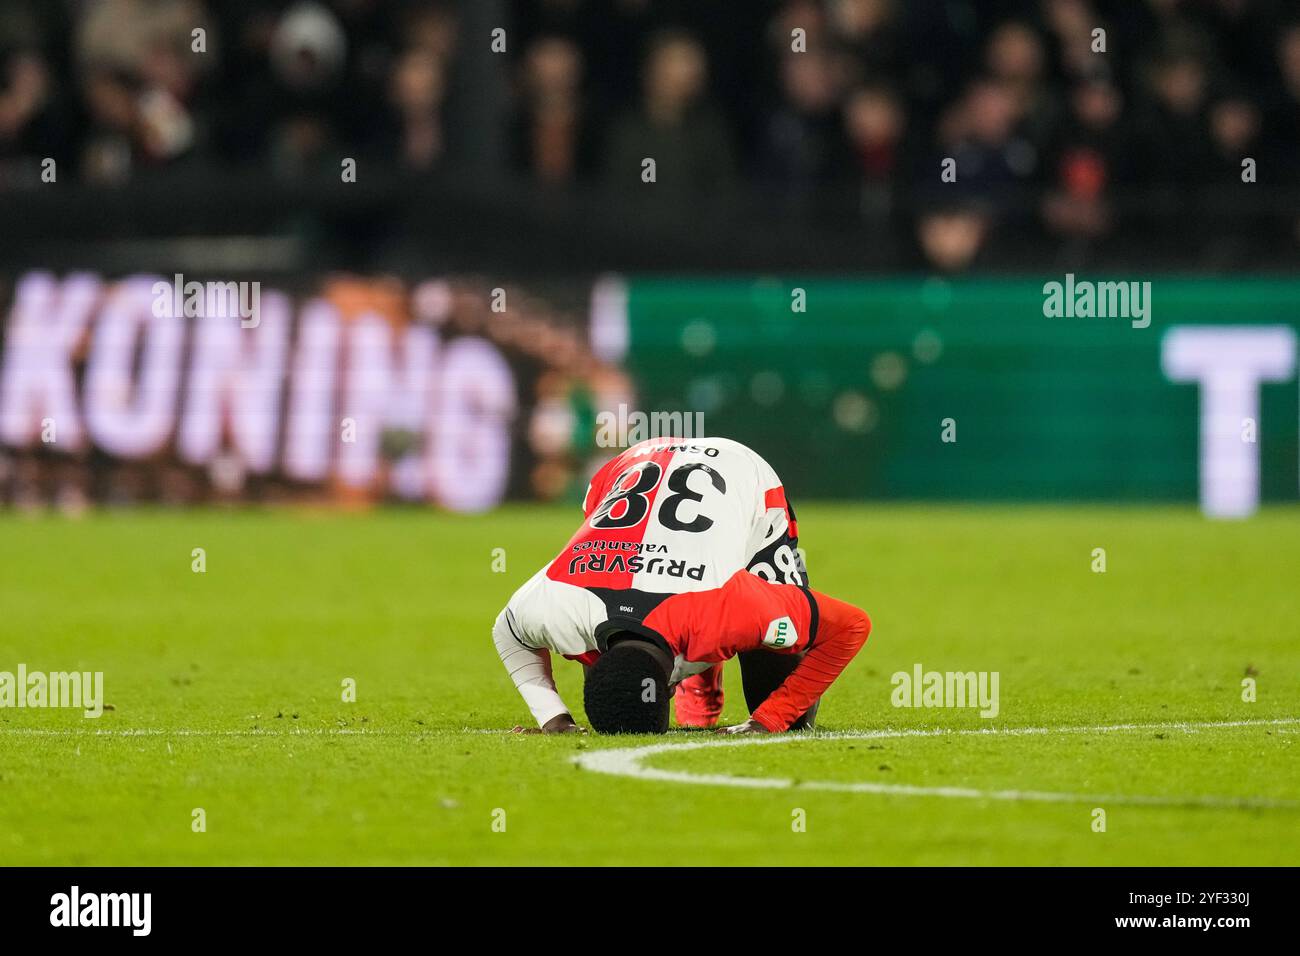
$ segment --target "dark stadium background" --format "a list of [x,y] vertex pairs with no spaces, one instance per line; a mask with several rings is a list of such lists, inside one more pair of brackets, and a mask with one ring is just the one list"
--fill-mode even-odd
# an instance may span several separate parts
[[[51,253],[81,264],[106,240],[215,235],[276,235],[294,240],[271,264],[292,268],[509,268],[513,273],[616,268],[888,270],[1037,269],[1067,265],[1206,270],[1295,267],[1300,140],[1300,30],[1294,5],[1266,0],[1063,0],[755,2],[379,2],[292,3],[184,0],[11,1],[0,16],[4,87],[0,148],[6,210],[6,261],[48,264]],[[943,262],[917,239],[922,223],[959,208],[985,227],[965,262]],[[643,149],[682,174],[645,209],[623,162]],[[963,165],[959,190],[941,191],[933,172],[947,154]],[[1241,154],[1259,159],[1259,189],[1233,189]],[[38,159],[60,158],[62,188],[38,191]],[[337,189],[339,155],[359,158],[358,190]],[[807,31],[808,55],[790,53],[790,30]],[[191,55],[191,30],[207,29],[207,54]],[[1107,30],[1105,55],[1090,52],[1090,30]],[[495,28],[507,30],[505,56],[489,46]],[[646,60],[663,52],[664,69],[647,80]]]

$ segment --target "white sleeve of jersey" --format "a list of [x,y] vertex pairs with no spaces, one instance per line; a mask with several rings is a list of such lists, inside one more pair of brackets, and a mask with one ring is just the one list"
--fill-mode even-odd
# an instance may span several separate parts
[[516,637],[511,628],[507,609],[499,613],[493,628],[494,644],[504,665],[540,727],[555,717],[570,712],[557,691],[553,678],[549,650],[526,647]]

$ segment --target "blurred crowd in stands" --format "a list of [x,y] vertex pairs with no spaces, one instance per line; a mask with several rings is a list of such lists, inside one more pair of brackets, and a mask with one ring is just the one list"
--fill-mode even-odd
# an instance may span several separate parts
[[[1063,242],[1101,240],[1134,216],[1157,216],[1171,235],[1189,228],[1179,211],[1194,199],[1201,229],[1247,214],[1276,223],[1283,246],[1300,247],[1300,209],[1293,205],[1300,182],[1300,5],[1291,0],[597,0],[5,0],[0,6],[0,191],[36,185],[46,156],[74,181],[121,185],[161,167],[259,169],[282,179],[339,167],[340,156],[410,177],[457,175],[530,184],[537,192],[596,194],[644,214],[685,209],[700,214],[735,195],[800,221],[891,221],[914,236],[930,265],[956,271],[975,263],[991,225],[1011,222]],[[644,158],[656,160],[654,187],[642,182]],[[941,180],[944,159],[954,159],[955,183]]]

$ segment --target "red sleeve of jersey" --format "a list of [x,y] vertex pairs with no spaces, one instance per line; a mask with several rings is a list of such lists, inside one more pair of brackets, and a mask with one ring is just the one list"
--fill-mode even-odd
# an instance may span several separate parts
[[784,731],[819,698],[844,669],[866,642],[871,626],[870,618],[862,610],[818,592],[810,592],[820,613],[816,637],[811,648],[786,680],[753,714],[753,718],[772,732]]
[[793,585],[771,583],[744,570],[736,572],[721,588],[678,594],[667,599],[645,618],[645,624],[664,636],[675,652],[692,662],[721,662],[742,651],[761,649],[784,653],[795,653],[807,648],[815,627],[810,593]]

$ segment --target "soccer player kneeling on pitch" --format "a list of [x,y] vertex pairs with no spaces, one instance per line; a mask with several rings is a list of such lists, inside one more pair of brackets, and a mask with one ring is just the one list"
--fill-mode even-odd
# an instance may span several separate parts
[[810,709],[865,644],[872,624],[864,611],[824,594],[793,585],[769,584],[743,571],[732,576],[721,588],[670,596],[639,623],[620,630],[615,621],[600,637],[602,653],[587,673],[584,693],[587,716],[593,729],[602,733],[664,733],[669,725],[669,697],[677,682],[743,652],[757,650],[786,655],[803,654],[797,666],[744,723],[718,730],[727,734],[782,733]]
[[[720,592],[737,571],[745,571],[756,580],[806,587],[807,571],[802,560],[794,511],[774,470],[753,450],[726,438],[654,439],[639,443],[611,459],[594,475],[583,503],[584,520],[561,553],[517,589],[493,624],[493,642],[502,662],[543,734],[581,731],[558,692],[552,672],[552,655],[594,666],[604,648],[600,637],[617,631],[635,633],[662,603],[684,593]],[[720,664],[701,663],[672,680],[678,724],[685,727],[715,727],[724,707]],[[798,652],[774,654],[741,646],[738,653],[745,700],[751,714],[799,665]],[[816,705],[797,718],[794,728],[813,727]]]

